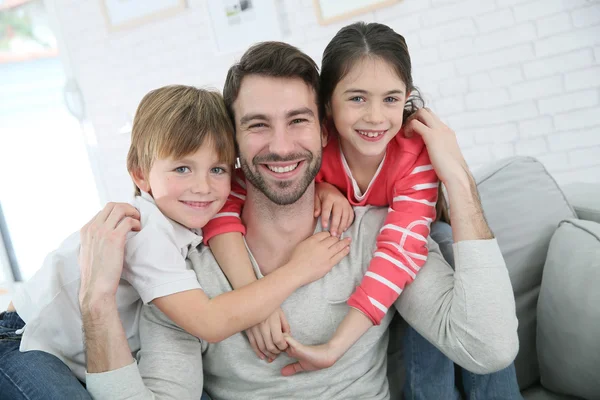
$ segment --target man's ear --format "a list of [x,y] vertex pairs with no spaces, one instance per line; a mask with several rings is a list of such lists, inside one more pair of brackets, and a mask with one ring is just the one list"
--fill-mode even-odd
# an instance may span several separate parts
[[323,148],[325,148],[328,142],[329,136],[329,134],[327,128],[327,124],[328,123],[324,122],[322,123],[321,124],[321,143]]
[[137,168],[129,172],[135,184],[140,190],[145,192],[150,193],[150,187],[149,180],[145,177],[140,168]]

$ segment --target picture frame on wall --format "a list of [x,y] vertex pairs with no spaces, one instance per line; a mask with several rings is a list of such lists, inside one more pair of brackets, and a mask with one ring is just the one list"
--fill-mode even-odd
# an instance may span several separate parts
[[207,4],[212,27],[212,35],[215,46],[215,53],[220,54],[229,54],[243,51],[253,44],[259,42],[272,40],[276,41],[283,39],[280,11],[275,0],[208,0]]
[[400,0],[346,0],[342,1],[338,0],[313,0],[314,5],[318,21],[321,25],[325,25],[333,23],[378,9],[396,4],[400,2]]
[[166,18],[181,12],[186,9],[186,0],[100,0],[102,11],[104,15],[107,27],[110,32],[136,27],[155,20]]

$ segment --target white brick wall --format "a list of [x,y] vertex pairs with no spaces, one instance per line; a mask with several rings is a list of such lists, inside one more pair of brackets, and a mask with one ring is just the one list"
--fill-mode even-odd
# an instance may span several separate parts
[[[487,162],[517,154],[537,156],[561,182],[580,181],[600,182],[600,0],[402,0],[396,5],[329,26],[318,26],[311,0],[273,0],[283,8],[287,35],[284,40],[300,47],[320,63],[322,51],[335,32],[348,23],[360,20],[386,23],[406,37],[412,56],[415,83],[423,92],[430,105],[457,133],[460,144],[471,167],[476,168]],[[126,199],[132,189],[125,170],[124,159],[129,139],[116,133],[131,117],[139,100],[150,89],[169,83],[181,83],[221,88],[228,67],[240,54],[215,55],[205,1],[190,0],[184,13],[133,29],[112,33],[107,32],[98,1],[55,0],[75,73],[83,91],[89,116],[96,130],[104,182],[112,199]]]

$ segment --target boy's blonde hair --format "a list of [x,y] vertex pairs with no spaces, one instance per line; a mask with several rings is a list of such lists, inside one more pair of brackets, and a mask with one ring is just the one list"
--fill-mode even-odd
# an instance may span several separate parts
[[[217,92],[181,85],[172,85],[153,90],[144,96],[137,109],[133,123],[131,143],[127,158],[127,169],[132,175],[136,170],[147,176],[156,158],[180,158],[195,152],[204,144],[212,145],[221,161],[233,167],[235,157],[234,128],[221,95]],[[136,185],[135,194],[140,196],[140,190]]]

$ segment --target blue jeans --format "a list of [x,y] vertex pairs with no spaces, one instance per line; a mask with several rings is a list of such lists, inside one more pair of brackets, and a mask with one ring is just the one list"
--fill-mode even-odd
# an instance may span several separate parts
[[25,399],[29,400],[42,399],[54,400],[75,399],[92,399],[82,384],[62,361],[51,354],[40,351],[19,352],[19,348],[21,337],[14,332],[23,328],[24,323],[16,312],[5,312],[0,315],[0,391],[2,399]]
[[[61,360],[51,354],[41,351],[19,352],[21,337],[16,331],[23,328],[25,324],[16,312],[2,312],[0,316],[0,398],[15,400],[63,400],[92,399],[84,386]],[[207,394],[203,393],[201,400],[211,400]]]
[[[434,346],[409,326],[403,337],[404,355],[406,378],[403,390],[403,395],[406,400],[418,400],[441,399],[455,400],[463,397],[456,384],[462,385],[465,398],[469,400],[502,400],[523,399],[519,391],[514,364],[502,370],[495,373],[484,375],[475,374],[457,366]],[[431,238],[437,242],[446,261],[454,268],[452,231],[450,225],[442,222],[435,222],[431,228]]]

